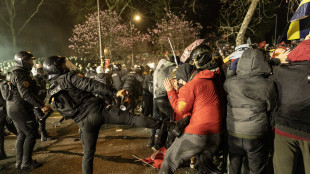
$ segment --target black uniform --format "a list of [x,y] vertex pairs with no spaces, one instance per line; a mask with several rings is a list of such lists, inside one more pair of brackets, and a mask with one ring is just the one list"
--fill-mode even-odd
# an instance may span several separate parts
[[128,106],[128,110],[130,110],[131,108],[132,112],[133,112],[136,106],[136,100],[138,100],[139,96],[142,96],[142,84],[144,80],[142,76],[134,71],[130,71],[130,72],[125,75],[127,76],[122,77],[122,80],[124,83],[122,90],[123,89],[129,92],[130,101],[130,105]]
[[80,132],[84,153],[82,165],[82,170],[84,174],[88,174],[93,172],[93,161],[96,148],[96,143],[100,128],[104,124],[111,124],[132,125],[146,127],[157,127],[160,125],[160,121],[158,121],[144,117],[135,116],[129,113],[116,108],[109,108],[108,110],[103,100],[96,97],[92,94],[109,95],[113,94],[107,89],[105,85],[95,80],[83,77],[80,77],[70,72],[52,77],[50,80],[50,87],[48,94],[51,96],[50,101],[52,101],[54,106],[66,119],[71,118],[80,126]]
[[17,132],[12,120],[11,119],[7,117],[6,108],[6,103],[1,94],[0,96],[0,160],[3,159],[7,158],[4,148],[4,127],[6,126],[9,131],[15,134],[17,134]]
[[[36,118],[39,124],[39,128],[41,132],[41,141],[51,140],[47,133],[46,130],[46,121],[47,117],[43,117],[44,115],[40,108],[35,108],[36,111],[34,112],[39,113],[36,116]],[[44,76],[37,74],[39,75],[33,76],[33,78],[36,82],[38,87],[38,91],[36,91],[38,96],[40,99],[40,100],[44,101],[46,97],[47,93],[46,88],[46,82],[44,78]]]
[[94,79],[106,85],[107,89],[112,90],[113,90],[113,83],[112,78],[110,73],[98,73],[95,77]]
[[126,70],[113,70],[112,75],[112,77],[113,85],[116,90],[117,91],[121,90],[123,85],[123,81],[121,80],[123,76],[124,77],[126,74]]
[[7,106],[7,112],[9,117],[13,120],[16,127],[18,133],[16,143],[16,166],[20,165],[22,162],[22,166],[26,166],[32,164],[32,154],[34,146],[36,142],[37,128],[38,130],[36,119],[33,110],[34,107],[43,108],[45,103],[36,95],[37,87],[36,83],[30,76],[30,70],[23,67],[16,66],[12,71],[11,78],[11,82],[13,86],[13,95],[12,99],[6,102]]
[[143,115],[148,116],[152,114],[153,110],[153,74],[150,74],[150,73],[146,75],[144,80],[143,83],[143,109],[142,111]]

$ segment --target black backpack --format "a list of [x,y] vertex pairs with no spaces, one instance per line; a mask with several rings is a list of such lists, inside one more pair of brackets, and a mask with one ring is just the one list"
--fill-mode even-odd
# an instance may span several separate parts
[[71,118],[73,119],[78,113],[78,104],[74,102],[74,101],[67,91],[61,88],[61,86],[56,83],[50,86],[49,93],[50,98],[49,103],[53,105],[53,106],[66,120]]
[[4,99],[5,100],[7,101],[12,99],[13,95],[13,90],[12,92],[13,86],[11,82],[7,80],[3,80],[0,84],[0,88],[2,96]]

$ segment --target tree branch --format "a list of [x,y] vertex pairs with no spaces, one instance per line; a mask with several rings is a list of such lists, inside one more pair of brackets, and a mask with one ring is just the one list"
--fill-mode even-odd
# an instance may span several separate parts
[[41,5],[43,4],[44,0],[41,0],[41,1],[38,5],[36,9],[32,14],[25,22],[22,27],[18,30],[17,34],[21,34],[20,33],[24,28],[30,21],[38,12]]
[[120,11],[118,15],[118,17],[119,15],[120,17],[123,12],[127,7],[131,1],[132,0],[127,1],[127,2],[124,6]]

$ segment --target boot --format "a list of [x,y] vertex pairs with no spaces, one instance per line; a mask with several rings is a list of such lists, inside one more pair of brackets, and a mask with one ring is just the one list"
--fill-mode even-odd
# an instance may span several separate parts
[[162,125],[159,131],[158,132],[157,140],[155,144],[153,149],[156,150],[160,149],[161,147],[165,146],[168,134],[169,127],[171,127],[171,124],[174,124],[174,122],[164,121],[163,120]]
[[49,141],[53,139],[53,138],[49,136],[45,133],[41,132],[41,142],[45,141]]
[[37,162],[36,160],[32,160],[30,163],[26,164],[22,164],[21,167],[22,170],[30,171],[40,167],[42,166],[42,163]]
[[149,141],[147,145],[147,147],[153,147],[155,144],[155,140],[156,128],[152,128],[154,129],[151,129],[151,136]]
[[53,139],[52,137],[48,136],[48,135],[45,128],[45,121],[40,123],[39,121],[39,125],[41,132],[41,139],[42,143],[44,141],[49,141]]
[[187,116],[175,122],[175,124],[172,130],[172,126],[170,129],[173,135],[175,135],[177,137],[181,136],[183,134],[184,130],[189,123],[190,122],[190,118],[192,117],[188,116]]

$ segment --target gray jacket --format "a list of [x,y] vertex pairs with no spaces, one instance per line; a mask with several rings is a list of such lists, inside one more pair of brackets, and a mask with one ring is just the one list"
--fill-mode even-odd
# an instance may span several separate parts
[[244,52],[238,63],[237,68],[236,75],[226,80],[224,86],[225,89],[228,94],[227,97],[228,101],[227,110],[227,129],[230,134],[237,137],[251,139],[263,137],[268,131],[270,117],[270,113],[273,109],[275,107],[277,94],[274,82],[264,76],[270,74],[271,68],[265,60],[263,53],[260,50],[250,49]]

